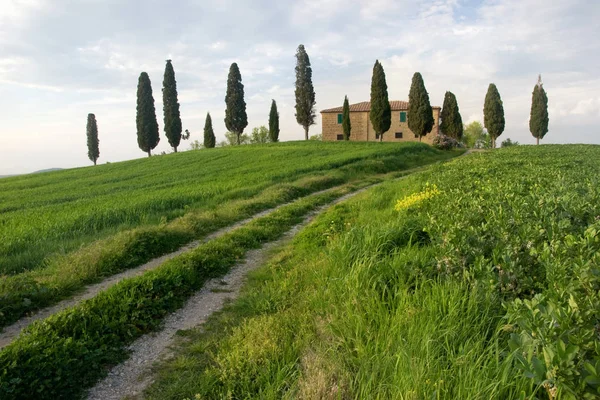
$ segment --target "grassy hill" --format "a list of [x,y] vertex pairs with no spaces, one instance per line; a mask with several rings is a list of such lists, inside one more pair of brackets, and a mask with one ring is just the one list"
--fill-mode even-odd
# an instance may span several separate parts
[[274,186],[298,183],[308,185],[310,180],[320,181],[323,187],[368,174],[403,168],[423,156],[434,157],[440,153],[428,147],[413,144],[380,146],[370,143],[312,143],[297,142],[270,145],[221,148],[208,151],[195,151],[98,166],[7,178],[0,181],[0,235],[3,239],[0,245],[0,273],[11,274],[39,268],[47,257],[56,253],[64,254],[85,244],[121,231],[143,225],[155,225],[182,216],[189,210],[207,210],[222,207],[230,201],[251,198]]
[[160,378],[145,392],[148,399],[212,398],[509,399],[600,399],[600,146],[570,146],[523,146],[470,155],[397,182],[385,183],[329,210],[271,259],[270,264],[255,274],[244,295],[200,330],[184,332],[176,357],[155,368]]
[[326,188],[392,171],[398,171],[453,157],[458,153],[441,152],[422,144],[334,143],[299,142],[256,146],[232,147],[182,153],[112,164],[3,179],[0,184],[0,274],[6,274],[0,281],[0,327],[8,325],[27,313],[67,297],[85,285],[176,250],[185,244],[261,211]]

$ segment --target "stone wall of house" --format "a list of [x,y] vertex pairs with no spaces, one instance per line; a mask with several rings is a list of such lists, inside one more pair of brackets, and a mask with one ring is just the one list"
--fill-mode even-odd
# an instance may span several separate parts
[[[351,126],[351,135],[350,139],[353,141],[378,141],[371,123],[368,112],[350,112]],[[420,141],[409,128],[407,122],[400,122],[400,115],[401,111],[392,111],[390,128],[383,136],[383,141],[392,142]],[[322,113],[322,132],[324,141],[334,141],[338,140],[338,136],[343,134],[342,124],[338,124],[338,113]],[[440,108],[433,109],[434,121],[434,126],[431,132],[422,138],[422,142],[431,143],[433,139],[439,132],[439,120]],[[396,133],[402,133],[402,138],[396,138]]]

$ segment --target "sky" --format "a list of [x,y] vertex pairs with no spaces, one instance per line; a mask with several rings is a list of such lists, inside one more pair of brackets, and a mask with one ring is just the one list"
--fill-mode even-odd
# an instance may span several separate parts
[[[373,64],[378,58],[385,69],[390,100],[407,100],[412,74],[421,72],[432,103],[441,107],[446,90],[455,93],[464,122],[483,121],[483,103],[489,83],[495,82],[504,102],[506,128],[499,141],[510,138],[524,144],[536,143],[528,128],[532,90],[540,73],[549,99],[549,131],[543,143],[600,143],[598,124],[600,109],[600,0],[305,0],[268,1],[220,0],[137,1],[121,0],[0,0],[0,175],[25,173],[48,168],[68,168],[88,165],[85,128],[88,113],[94,113],[98,122],[100,145],[100,164],[147,156],[137,145],[135,118],[137,81],[142,70],[149,74],[153,88],[161,139],[154,152],[171,151],[163,131],[161,89],[166,59],[172,59],[176,75],[183,127],[192,133],[190,140],[202,140],[206,112],[210,112],[218,142],[224,139],[224,98],[228,70],[232,62],[238,62],[244,84],[249,124],[245,132],[267,123],[271,99],[276,100],[280,114],[281,140],[303,140],[303,128],[296,123],[294,113],[295,52],[299,44],[304,44],[311,60],[316,97],[317,124],[310,128],[310,134],[321,133],[320,110],[340,106],[347,94],[351,103],[369,100]],[[180,150],[189,149],[189,142],[181,141]]]

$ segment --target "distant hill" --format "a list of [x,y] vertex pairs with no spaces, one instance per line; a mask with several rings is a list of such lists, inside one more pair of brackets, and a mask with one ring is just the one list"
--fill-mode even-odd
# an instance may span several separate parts
[[[40,173],[49,172],[63,170],[63,168],[48,168],[50,169],[46,169],[35,171],[29,174],[33,174]],[[25,175],[23,174],[14,174],[10,175],[0,175],[0,179],[3,178],[16,176],[21,175]]]
[[64,168],[48,168],[50,169],[45,169],[32,172],[32,174],[39,173],[49,172],[62,170]]

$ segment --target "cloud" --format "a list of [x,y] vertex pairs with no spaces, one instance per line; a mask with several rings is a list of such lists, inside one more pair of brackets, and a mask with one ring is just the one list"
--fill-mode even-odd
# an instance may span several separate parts
[[[134,2],[87,0],[78,2],[31,0],[3,0],[0,15],[0,117],[1,121],[0,174],[87,163],[84,129],[86,113],[95,112],[100,128],[102,162],[144,156],[135,143],[135,92],[140,71],[147,71],[152,79],[158,122],[162,126],[161,84],[166,59],[172,59],[176,74],[184,128],[192,130],[192,139],[200,139],[206,113],[210,110],[217,135],[221,138],[226,129],[223,122],[225,85],[230,63],[238,62],[245,87],[249,128],[267,123],[271,99],[276,99],[281,117],[282,140],[303,139],[303,129],[294,121],[294,55],[299,42],[305,45],[312,63],[318,110],[340,105],[345,95],[353,102],[368,100],[373,62],[379,58],[385,68],[390,98],[406,100],[413,72],[418,71],[423,75],[432,104],[441,105],[446,90],[456,93],[464,121],[482,120],[483,101],[489,82],[496,83],[503,98],[507,122],[505,136],[523,143],[534,143],[527,129],[532,92],[538,73],[542,74],[549,98],[550,130],[544,142],[599,141],[593,134],[600,114],[600,81],[597,77],[597,67],[600,63],[600,42],[596,40],[600,3],[581,0],[343,0],[300,0],[286,3],[263,0],[224,0],[213,4],[198,0],[183,0],[175,4],[151,1],[142,8]],[[167,141],[162,139],[157,151],[169,151]],[[310,133],[321,132],[319,116]],[[25,144],[20,138],[35,135],[36,139]]]

